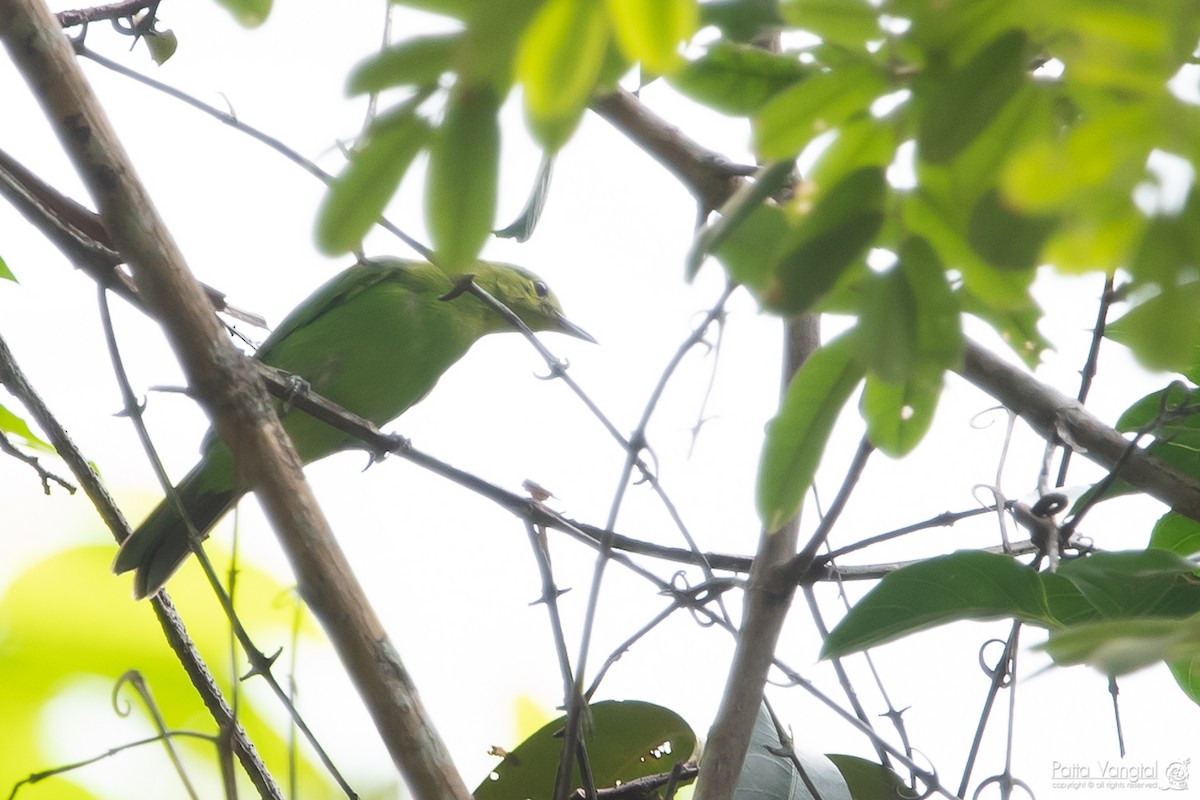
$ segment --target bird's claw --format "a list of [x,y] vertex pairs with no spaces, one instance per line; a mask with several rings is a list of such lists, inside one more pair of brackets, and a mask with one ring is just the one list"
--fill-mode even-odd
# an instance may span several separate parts
[[310,391],[311,387],[309,383],[303,378],[297,375],[290,375],[287,382],[288,386],[286,393],[281,406],[281,415],[286,415],[291,409],[293,399],[298,396],[305,395]]

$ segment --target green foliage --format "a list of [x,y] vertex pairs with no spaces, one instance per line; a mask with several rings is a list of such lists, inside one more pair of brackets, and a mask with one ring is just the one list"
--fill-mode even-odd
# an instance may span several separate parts
[[2,257],[0,257],[0,279],[16,282],[16,278]]
[[218,4],[225,8],[239,24],[249,28],[258,26],[265,22],[271,11],[273,0],[217,0]]
[[717,41],[703,55],[687,63],[670,78],[670,84],[694,100],[726,114],[743,116],[755,113],[771,98],[780,91],[808,77],[813,71],[792,57],[768,52],[760,48],[736,42]]
[[[697,738],[685,721],[669,709],[640,701],[601,701],[590,705],[591,732],[587,740],[587,751],[594,784],[598,787],[615,786],[636,778],[670,771],[675,762],[686,762],[696,755]],[[551,796],[562,753],[561,733],[566,717],[560,717],[544,726],[510,752],[473,793],[475,800],[543,800]],[[577,766],[573,776],[572,788],[578,788],[582,785]]]
[[[934,626],[962,620],[1014,619],[1053,631],[1048,649],[1057,662],[1061,656],[1064,663],[1090,662],[1115,674],[1158,660],[1200,656],[1193,647],[1195,626],[1190,619],[1200,605],[1200,586],[1194,563],[1163,549],[1097,554],[1061,562],[1057,572],[1036,572],[1008,556],[978,551],[963,551],[910,565],[888,575],[848,613],[824,641],[823,656],[837,657],[888,642]],[[1140,625],[1158,646],[1148,649],[1149,659],[1134,661],[1125,642]]]
[[757,493],[758,510],[766,530],[775,532],[798,513],[807,492],[833,426],[848,397],[863,377],[863,370],[854,357],[856,346],[854,332],[850,331],[814,352],[792,379],[778,415],[769,423],[760,466]]
[[55,452],[53,446],[34,433],[25,420],[21,418],[9,410],[2,404],[0,404],[0,433],[17,437],[25,444],[34,449],[49,453]]
[[[777,798],[781,800],[854,800],[846,781],[835,764],[824,754],[806,752],[793,746],[790,741],[781,741],[781,735],[764,705],[758,712],[743,766],[733,793],[733,800],[756,800],[760,798]],[[789,746],[796,757],[795,762],[785,748]]]

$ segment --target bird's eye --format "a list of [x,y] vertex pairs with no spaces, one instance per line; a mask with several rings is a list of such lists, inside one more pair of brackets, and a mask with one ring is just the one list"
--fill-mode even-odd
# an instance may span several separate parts
[[539,280],[534,282],[534,291],[539,298],[546,298],[549,294],[548,286],[543,282]]

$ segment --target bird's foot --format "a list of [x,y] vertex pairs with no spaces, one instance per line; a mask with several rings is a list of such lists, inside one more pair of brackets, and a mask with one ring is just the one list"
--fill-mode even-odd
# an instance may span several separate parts
[[288,388],[281,407],[281,416],[287,414],[291,409],[292,400],[297,396],[306,395],[311,389],[311,385],[303,378],[297,375],[290,375],[288,379]]

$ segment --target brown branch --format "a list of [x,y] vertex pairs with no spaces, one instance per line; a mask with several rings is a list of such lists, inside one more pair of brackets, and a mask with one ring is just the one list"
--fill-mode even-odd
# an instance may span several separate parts
[[61,11],[56,14],[56,18],[62,27],[70,27],[103,20],[113,21],[132,18],[139,13],[156,7],[161,0],[124,0],[120,2],[80,9]]
[[35,94],[93,197],[116,248],[127,259],[143,297],[162,324],[199,399],[214,418],[218,432],[234,453],[246,485],[255,487],[296,573],[301,593],[321,622],[371,713],[385,743],[414,794],[423,800],[466,800],[471,796],[422,706],[409,676],[337,545],[304,478],[301,465],[250,362],[223,335],[208,300],[188,270],[183,257],[159,217],[73,57],[73,53],[56,20],[39,0],[6,0],[0,3],[0,37]]

